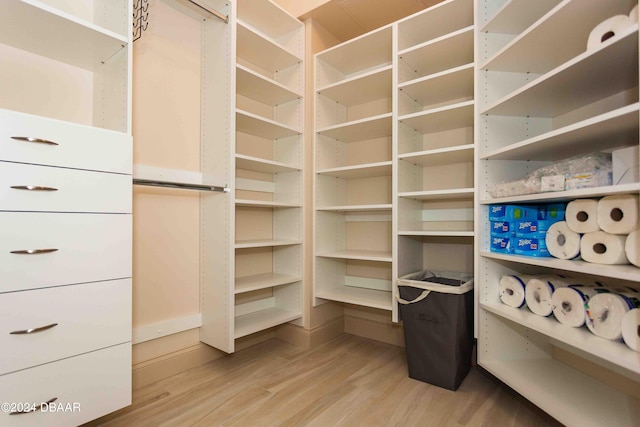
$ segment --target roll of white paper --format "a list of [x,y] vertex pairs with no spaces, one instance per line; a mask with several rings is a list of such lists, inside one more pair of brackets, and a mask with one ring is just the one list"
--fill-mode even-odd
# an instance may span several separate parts
[[601,287],[579,286],[571,286],[564,288],[559,288],[553,293],[551,301],[553,313],[557,320],[564,325],[575,327],[580,327],[584,325],[586,313],[586,305],[590,298],[602,292],[608,292],[607,288]]
[[636,3],[636,6],[634,6],[629,15],[630,20],[632,24],[637,24],[639,19],[638,14],[638,6]]
[[640,308],[636,308],[626,313],[622,319],[621,328],[623,338],[628,347],[640,353]]
[[620,340],[622,337],[622,319],[631,310],[640,306],[640,302],[637,297],[638,291],[619,293],[615,292],[598,294],[592,297],[588,302],[587,319],[586,321],[588,329],[596,335],[609,340]]
[[626,235],[640,227],[639,216],[639,204],[637,195],[629,194],[623,194],[621,195],[613,195],[604,197],[598,202],[597,219],[600,229],[608,233],[615,234],[622,234]]
[[640,268],[640,230],[635,230],[628,235],[626,240],[625,247],[625,252],[628,259],[630,263]]
[[552,296],[555,290],[561,287],[567,287],[570,283],[558,276],[542,276],[532,278],[526,283],[525,292],[525,300],[527,305],[532,312],[540,316],[547,316],[551,315],[553,311],[552,301]]
[[523,307],[525,303],[525,286],[527,282],[533,276],[527,276],[523,275],[519,276],[513,275],[503,275],[499,282],[499,293],[501,301],[506,305],[517,308]]
[[599,24],[590,32],[587,43],[587,50],[594,50],[600,47],[602,43],[615,37],[629,28],[633,23],[628,15],[615,15],[605,20]]
[[575,232],[582,234],[597,231],[600,229],[597,221],[597,211],[598,201],[591,199],[577,199],[568,203],[565,213],[565,218],[568,228]]
[[545,236],[546,245],[549,252],[552,256],[561,259],[573,259],[579,256],[580,252],[580,242],[581,236],[569,228],[566,221],[561,221],[553,224],[548,230]]
[[595,231],[597,232],[588,233],[582,236],[580,244],[580,250],[582,259],[591,263],[611,265],[618,264],[627,264],[628,260],[625,251],[626,236],[622,235],[610,234],[603,231]]

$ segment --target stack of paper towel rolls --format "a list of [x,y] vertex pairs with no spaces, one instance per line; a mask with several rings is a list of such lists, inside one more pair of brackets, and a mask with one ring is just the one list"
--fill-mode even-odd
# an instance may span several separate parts
[[546,243],[550,254],[556,258],[565,259],[573,259],[581,256],[584,261],[600,264],[625,264],[632,263],[640,268],[640,220],[638,195],[633,194],[606,196],[599,200],[591,199],[578,199],[567,204],[565,215],[565,221],[553,224],[549,229],[546,235]]
[[640,352],[640,290],[627,287],[608,287],[599,282],[586,279],[579,279],[553,275],[504,275],[499,281],[499,296],[503,304],[516,308],[528,307],[530,311],[539,316],[553,317],[563,325],[577,328],[586,326],[594,335],[610,340],[623,340],[632,349]]

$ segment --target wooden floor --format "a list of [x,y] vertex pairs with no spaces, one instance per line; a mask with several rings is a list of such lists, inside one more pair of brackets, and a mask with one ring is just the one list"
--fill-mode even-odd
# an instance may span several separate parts
[[131,406],[90,423],[87,426],[370,426],[559,426],[557,422],[478,368],[473,368],[459,389],[454,392],[408,378],[404,349],[346,334],[325,345],[305,351],[278,340],[273,339],[207,364],[147,386],[134,392]]

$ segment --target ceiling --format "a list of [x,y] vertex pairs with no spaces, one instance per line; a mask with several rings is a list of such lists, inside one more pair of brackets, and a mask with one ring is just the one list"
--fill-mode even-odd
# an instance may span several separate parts
[[341,41],[345,41],[410,15],[438,3],[443,0],[332,0],[298,17],[302,20],[313,19]]

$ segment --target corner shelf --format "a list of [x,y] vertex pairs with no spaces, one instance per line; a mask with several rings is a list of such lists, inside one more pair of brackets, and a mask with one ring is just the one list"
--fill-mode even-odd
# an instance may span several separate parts
[[316,133],[345,142],[353,142],[372,139],[380,137],[390,136],[392,132],[392,113],[386,113],[375,116],[357,120],[341,124],[318,129]]
[[528,0],[508,0],[488,21],[485,25],[481,27],[480,32],[485,32],[517,35],[524,31],[541,17],[559,4],[561,0],[538,0],[533,2]]
[[244,60],[257,65],[266,70],[273,72],[301,63],[304,60],[299,56],[293,53],[271,40],[263,37],[245,24],[238,20],[237,31],[237,55]]
[[330,251],[324,252],[324,251],[316,253],[316,256],[324,258],[334,258],[352,260],[372,261],[383,262],[392,262],[392,257],[390,252],[359,250],[339,250],[337,251]]
[[398,118],[399,122],[408,126],[423,134],[440,132],[453,129],[473,126],[474,101],[465,101],[460,103],[416,113],[405,115]]
[[275,287],[301,281],[303,277],[299,276],[275,273],[265,273],[257,275],[241,277],[235,279],[235,294],[245,293],[268,288]]

